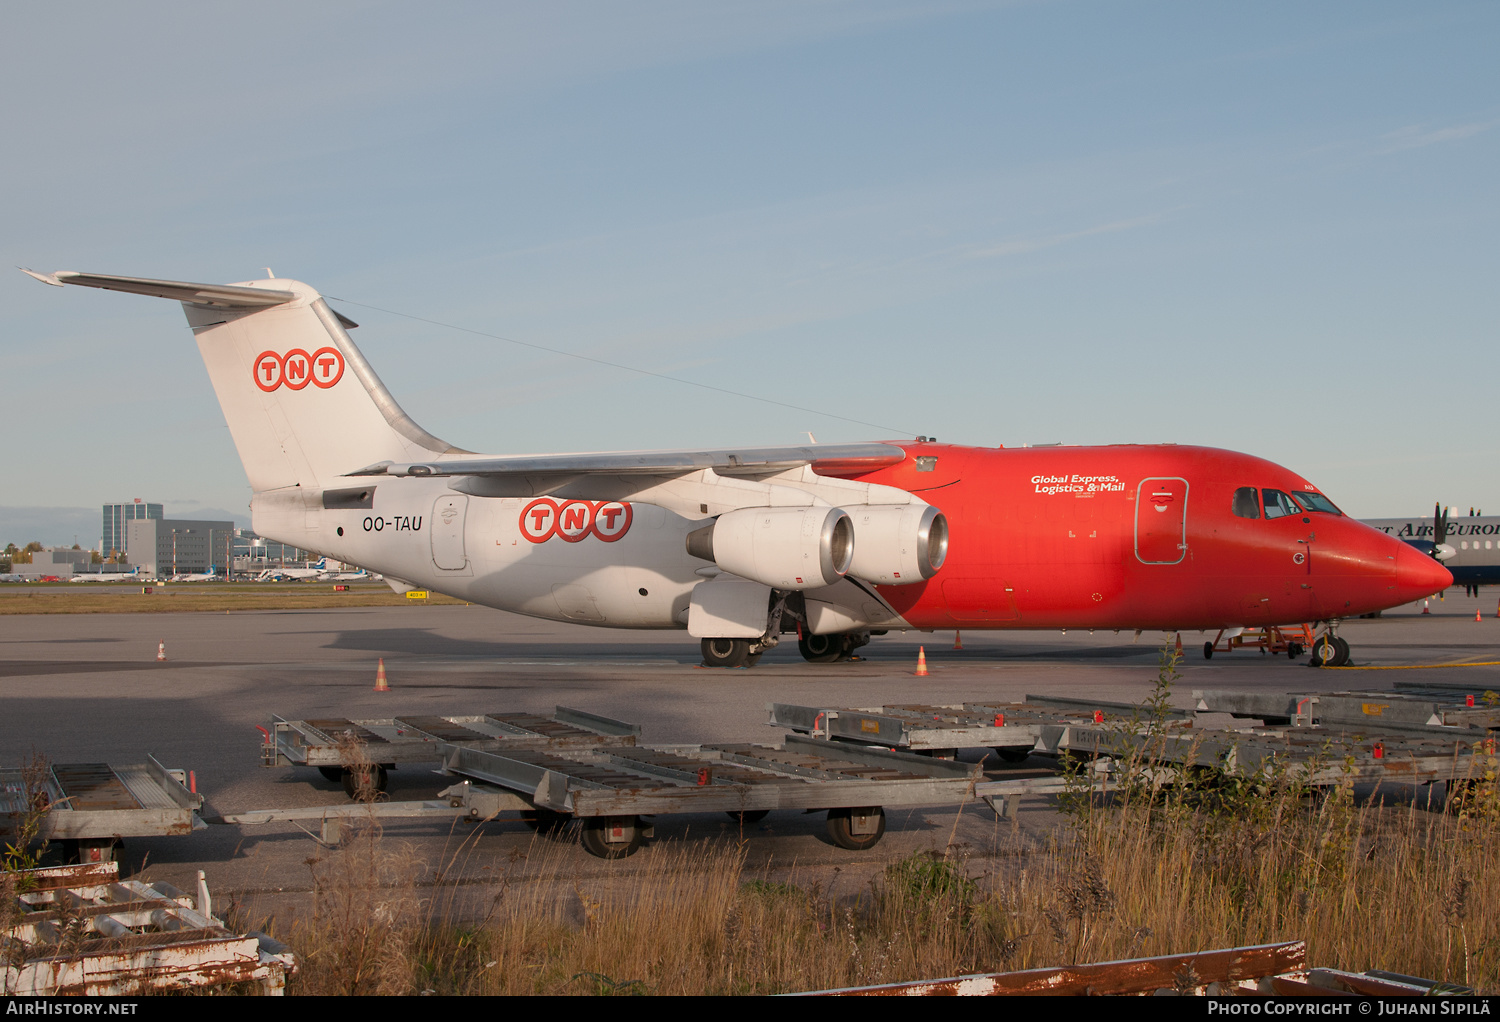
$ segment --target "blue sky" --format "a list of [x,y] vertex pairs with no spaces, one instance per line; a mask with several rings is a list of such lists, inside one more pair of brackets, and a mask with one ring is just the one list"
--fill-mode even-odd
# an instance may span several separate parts
[[[0,245],[10,265],[226,282],[261,276],[263,265],[316,286],[363,326],[353,336],[406,409],[431,432],[470,449],[497,453],[789,442],[927,434],[974,445],[1180,441],[1248,451],[1301,471],[1357,516],[1417,514],[1435,501],[1500,510],[1494,406],[1500,106],[1500,8],[1492,3],[854,3],[747,3],[27,5],[6,12]],[[244,514],[249,490],[179,309],[160,300],[43,286],[14,272],[0,274],[0,340],[11,478],[0,501],[0,540],[70,542],[73,534],[27,536],[77,508],[140,496],[184,515],[217,508]],[[366,304],[640,367],[885,426],[880,430],[673,384],[371,310]]]

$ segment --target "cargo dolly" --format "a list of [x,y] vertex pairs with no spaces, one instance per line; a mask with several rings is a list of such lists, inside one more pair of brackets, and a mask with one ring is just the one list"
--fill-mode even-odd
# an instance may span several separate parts
[[1231,713],[1235,717],[1259,719],[1269,725],[1282,724],[1308,725],[1317,723],[1379,728],[1436,727],[1500,730],[1500,705],[1487,704],[1481,692],[1424,686],[1401,686],[1405,691],[1310,692],[1287,694],[1264,692],[1213,690],[1193,691],[1198,711]]
[[[1235,777],[1272,779],[1276,774],[1318,790],[1351,783],[1388,783],[1423,786],[1443,782],[1451,794],[1474,781],[1477,756],[1493,756],[1497,742],[1492,732],[1476,727],[1432,726],[1381,715],[1315,720],[1304,711],[1291,722],[1228,728],[1183,727],[1112,723],[1074,722],[1042,730],[1038,752],[1089,762],[1081,777],[1096,790],[1108,790],[1133,759],[1155,783],[1172,783],[1181,770],[1215,770]],[[1003,816],[1012,815],[1021,795],[1056,794],[1075,782],[1061,776],[1054,778],[991,781],[978,785],[975,792]],[[1260,692],[1196,693],[1208,709],[1266,707],[1273,699],[1275,707],[1311,708],[1310,696],[1274,696]],[[1335,698],[1328,704],[1348,712],[1348,703]]]
[[529,824],[549,832],[577,819],[582,847],[596,856],[612,860],[633,854],[652,831],[647,816],[721,811],[749,823],[775,810],[826,811],[829,837],[840,847],[856,851],[874,847],[886,830],[884,807],[957,804],[969,797],[981,775],[979,767],[898,752],[788,735],[780,745],[741,744],[604,747],[578,750],[506,749],[499,752],[468,746],[451,746],[444,757],[444,770],[465,780],[445,793],[468,803],[508,791],[527,800]]
[[[1020,703],[968,703],[952,705],[904,704],[865,708],[820,707],[778,703],[768,703],[768,724],[822,739],[865,744],[952,759],[958,749],[992,748],[1004,762],[1021,763],[1035,750],[1046,747],[1044,732],[1073,722],[1130,720],[1141,717],[1142,708],[1135,704],[1028,694]],[[1188,711],[1170,710],[1169,718],[1186,723]]]
[[261,728],[261,765],[315,767],[328,781],[341,781],[350,799],[362,788],[387,789],[387,771],[402,763],[440,761],[445,747],[473,745],[494,748],[589,748],[597,746],[633,745],[640,733],[640,726],[566,707],[557,707],[551,715],[509,712],[462,716],[405,715],[375,720],[323,719],[289,720],[275,715],[270,729]]
[[32,809],[46,809],[37,837],[62,843],[71,860],[83,862],[112,861],[123,837],[186,835],[205,826],[197,814],[204,801],[189,773],[165,768],[150,755],[145,763],[117,766],[100,763],[52,764],[37,778],[21,768],[0,768],[0,837],[15,839],[21,817]]

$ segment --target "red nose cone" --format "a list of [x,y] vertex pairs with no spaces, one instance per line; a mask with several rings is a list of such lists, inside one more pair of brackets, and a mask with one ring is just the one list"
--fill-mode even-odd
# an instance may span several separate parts
[[1430,596],[1452,585],[1453,577],[1447,568],[1430,556],[1408,545],[1403,543],[1396,557],[1397,563],[1396,570],[1397,592],[1401,602],[1408,602]]

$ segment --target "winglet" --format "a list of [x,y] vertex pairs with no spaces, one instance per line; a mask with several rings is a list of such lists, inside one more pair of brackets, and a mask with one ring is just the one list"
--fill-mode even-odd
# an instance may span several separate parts
[[16,267],[24,273],[31,277],[49,285],[61,287],[64,286],[63,282],[57,278],[54,274],[47,274],[39,273],[24,267]]

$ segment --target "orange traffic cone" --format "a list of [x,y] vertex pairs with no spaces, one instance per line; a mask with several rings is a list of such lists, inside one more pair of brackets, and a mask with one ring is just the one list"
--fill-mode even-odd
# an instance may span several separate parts
[[1430,614],[1430,600],[1424,598],[1424,604],[1422,612],[1425,615]]
[[166,654],[164,640],[159,642],[156,660],[160,662],[168,660]]
[[1183,646],[1180,633],[1177,632],[1175,642],[1175,654],[1178,658],[1183,656]]
[[390,690],[384,665],[383,658],[380,658],[378,662],[376,681],[373,691],[377,692],[386,692]]
[[929,672],[925,657],[925,647],[919,646],[919,654],[917,667],[914,675],[919,677],[928,676]]
[[1500,603],[1497,603],[1497,610],[1496,617],[1500,619]]
[[1482,621],[1482,615],[1480,611],[1476,609],[1475,621],[1478,622]]
[[[955,631],[955,642],[953,648],[954,650],[959,651],[963,650],[961,635],[961,631]],[[1496,614],[1500,614],[1499,610]]]

